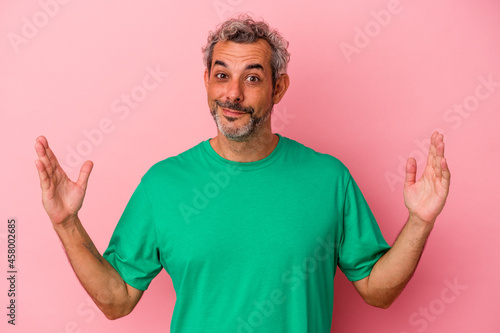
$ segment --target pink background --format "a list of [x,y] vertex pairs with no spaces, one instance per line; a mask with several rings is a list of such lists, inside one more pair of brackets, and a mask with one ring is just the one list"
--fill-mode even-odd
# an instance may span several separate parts
[[[141,176],[154,162],[179,153],[216,133],[206,104],[201,51],[209,30],[236,12],[252,12],[280,30],[289,41],[291,89],[275,109],[274,130],[323,152],[333,154],[349,167],[369,203],[388,242],[392,243],[407,217],[402,194],[401,161],[413,154],[421,165],[422,148],[435,128],[446,133],[446,153],[452,173],[452,187],[448,202],[430,238],[414,278],[389,311],[366,306],[342,273],[337,274],[332,332],[410,333],[419,332],[500,332],[499,233],[499,158],[500,84],[485,86],[483,80],[500,81],[500,3],[496,0],[468,1],[367,1],[265,1],[261,0],[153,1],[25,1],[3,0],[0,6],[0,109],[1,115],[0,232],[0,332],[168,332],[175,296],[170,279],[164,271],[156,278],[131,316],[109,322],[91,303],[73,273],[42,206],[33,146],[37,135],[45,135],[70,176],[75,180],[79,167],[72,167],[76,159],[91,159],[95,164],[80,217],[98,249],[104,251],[117,221]],[[6,222],[9,217],[17,218],[18,245],[17,326],[6,325],[7,279]],[[153,89],[141,87],[149,69],[165,72]],[[133,94],[138,104],[127,108],[120,100],[122,94]],[[94,134],[94,144],[85,137],[85,132]],[[105,134],[96,134],[101,123]],[[462,289],[449,289],[454,283]]]

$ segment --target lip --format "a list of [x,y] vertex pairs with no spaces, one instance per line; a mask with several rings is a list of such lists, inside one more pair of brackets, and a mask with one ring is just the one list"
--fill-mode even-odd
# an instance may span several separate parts
[[224,115],[231,117],[238,117],[246,114],[246,112],[236,111],[225,108],[222,108]]

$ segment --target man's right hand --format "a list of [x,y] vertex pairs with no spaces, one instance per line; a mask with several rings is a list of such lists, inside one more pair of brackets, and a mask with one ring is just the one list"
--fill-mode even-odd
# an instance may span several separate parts
[[45,209],[54,226],[63,224],[76,216],[82,205],[86,190],[89,176],[93,166],[92,161],[87,161],[82,165],[78,179],[76,183],[70,180],[59,164],[54,154],[48,144],[47,139],[43,136],[39,136],[36,140],[35,148],[39,159],[35,161],[40,180],[40,184],[42,191],[42,201]]
[[76,183],[71,181],[62,169],[49,146],[45,137],[41,136],[36,139],[35,148],[39,158],[35,163],[39,174],[43,205],[50,218],[57,233],[65,249],[70,262],[78,278],[85,289],[107,318],[112,319],[120,318],[130,313],[142,296],[143,292],[127,284],[116,270],[108,261],[104,259],[95,246],[79,220],[77,214],[82,205],[86,190],[88,179],[93,166],[92,161],[87,161],[82,165],[78,179]]

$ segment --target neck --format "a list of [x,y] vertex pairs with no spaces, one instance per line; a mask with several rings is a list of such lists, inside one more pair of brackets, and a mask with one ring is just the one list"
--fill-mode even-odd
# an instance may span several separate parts
[[270,127],[269,130],[251,137],[244,141],[234,141],[227,138],[219,131],[216,137],[210,140],[210,143],[213,149],[222,157],[229,160],[239,162],[251,162],[260,160],[268,156],[274,150],[278,143],[279,139],[277,135],[272,133]]

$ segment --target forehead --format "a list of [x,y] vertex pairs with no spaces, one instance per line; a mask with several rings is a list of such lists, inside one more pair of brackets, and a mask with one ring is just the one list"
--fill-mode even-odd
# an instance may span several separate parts
[[229,65],[236,67],[239,65],[243,65],[251,63],[259,63],[265,68],[270,67],[271,53],[271,48],[268,42],[262,39],[259,39],[252,43],[238,43],[230,41],[226,41],[218,42],[214,47],[212,61],[212,67],[215,60],[220,60]]

